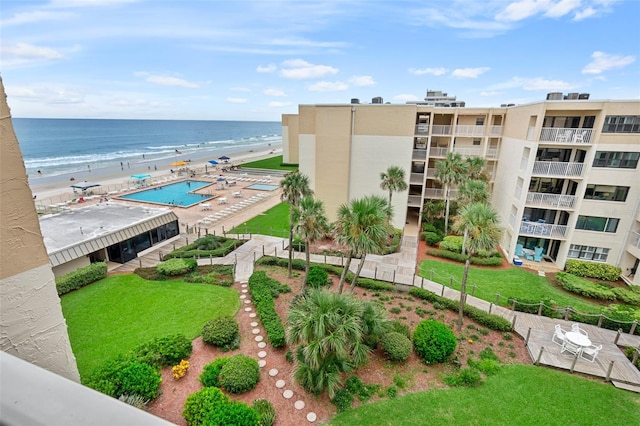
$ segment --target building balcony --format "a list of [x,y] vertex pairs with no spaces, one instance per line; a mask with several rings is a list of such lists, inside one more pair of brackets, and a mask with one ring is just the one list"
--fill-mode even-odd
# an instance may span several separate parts
[[408,204],[406,204],[410,207],[421,207],[422,205],[422,197],[419,195],[409,195],[408,198]]
[[428,135],[429,131],[429,124],[419,124],[415,126],[415,134],[418,135]]
[[470,147],[468,148],[454,147],[453,152],[458,153],[463,156],[466,157],[477,157],[482,156],[482,149],[480,148],[474,148]]
[[548,161],[535,161],[532,173],[532,175],[539,176],[562,177],[582,177],[584,163]]
[[[426,188],[425,191],[425,198],[434,199],[445,199],[445,190],[440,188]],[[458,191],[456,190],[451,190],[449,191],[450,195],[450,199],[454,199],[457,198]]]
[[635,257],[640,259],[640,233],[638,232],[632,232],[630,237],[629,242],[626,248],[627,252],[628,252]]
[[557,144],[582,145],[587,145],[591,144],[593,129],[573,128],[542,128],[539,140],[540,143],[547,143],[557,145]]
[[576,202],[576,197],[572,195],[568,195],[544,193],[527,192],[526,205],[529,207],[534,207],[567,210],[573,210]]
[[446,157],[447,153],[450,149],[447,147],[432,147],[431,149],[430,147],[429,155],[432,157],[442,157],[442,158]]
[[417,161],[426,161],[427,159],[427,150],[425,149],[414,149],[412,155],[412,160]]
[[436,169],[434,168],[428,168],[426,174],[427,172],[427,178],[430,178],[435,179],[436,177]]
[[410,177],[409,183],[415,185],[422,185],[424,180],[424,173],[417,173],[411,172]]
[[503,126],[491,126],[489,127],[490,131],[490,136],[502,136],[503,128]]
[[457,125],[455,128],[455,132],[456,136],[466,137],[480,137],[485,135],[485,126],[471,125]]
[[565,240],[568,232],[568,226],[562,225],[547,224],[534,222],[522,221],[520,225],[519,235],[561,240]]
[[432,128],[432,135],[451,135],[453,126],[451,125],[433,125]]
[[485,158],[490,159],[497,159],[498,157],[498,148],[488,148],[486,154]]

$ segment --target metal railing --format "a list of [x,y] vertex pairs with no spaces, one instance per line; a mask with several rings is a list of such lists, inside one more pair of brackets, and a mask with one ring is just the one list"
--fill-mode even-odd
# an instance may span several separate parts
[[432,147],[431,149],[430,147],[429,155],[435,157],[446,157],[447,152],[449,151],[449,147]]
[[554,128],[546,127],[542,128],[539,140],[541,142],[549,142],[555,144],[590,144],[593,132],[593,129],[571,128]]
[[415,134],[420,135],[427,135],[429,131],[429,124],[419,124],[415,126]]
[[520,226],[519,235],[534,236],[553,239],[565,239],[569,228],[565,225],[561,225],[538,223],[534,222],[522,221]]
[[582,177],[584,163],[566,162],[541,161],[535,161],[532,174],[540,176],[563,176]]
[[468,157],[475,156],[481,156],[482,154],[482,149],[480,148],[466,148],[454,147],[453,152],[461,154],[463,156],[470,156]]
[[422,205],[422,197],[419,195],[409,195],[408,198],[408,206],[415,207],[421,207]]
[[[444,199],[445,197],[445,191],[444,189],[436,188],[426,188],[425,191],[425,197],[428,198]],[[458,190],[450,190],[449,193],[451,199],[453,199],[457,198],[458,194]]]
[[486,154],[486,158],[493,159],[498,158],[498,148],[488,148]]
[[451,125],[433,125],[432,128],[432,134],[435,135],[451,135],[453,126]]
[[527,192],[526,205],[536,207],[546,207],[560,209],[573,209],[575,204],[576,198],[575,196],[571,195],[553,194],[545,193]]
[[471,125],[456,125],[455,132],[456,136],[484,136],[485,132],[485,126]]
[[423,173],[411,173],[410,176],[410,184],[421,184],[423,183],[424,175]]
[[497,126],[493,125],[495,126],[490,126],[490,135],[493,136],[501,136],[503,131],[503,126]]
[[426,161],[427,157],[427,150],[425,149],[414,149],[412,155],[412,160],[422,161]]

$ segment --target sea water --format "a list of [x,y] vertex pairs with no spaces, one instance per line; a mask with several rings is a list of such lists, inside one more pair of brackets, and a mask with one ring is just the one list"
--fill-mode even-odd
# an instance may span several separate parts
[[205,151],[213,154],[256,149],[282,143],[281,122],[230,121],[144,120],[92,119],[47,119],[13,118],[13,123],[29,176],[43,175],[52,176],[105,167],[148,164],[150,170],[154,162],[187,160]]

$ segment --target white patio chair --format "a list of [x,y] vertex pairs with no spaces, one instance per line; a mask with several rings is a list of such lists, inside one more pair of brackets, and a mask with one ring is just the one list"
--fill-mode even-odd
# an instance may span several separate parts
[[583,348],[580,354],[580,357],[590,362],[594,362],[599,352],[602,348],[604,346],[600,345],[596,346],[592,345],[587,347]]
[[561,346],[564,344],[565,340],[565,332],[558,323],[555,327],[554,336],[553,334],[552,341],[555,343]]
[[574,332],[582,334],[586,336],[588,336],[588,334],[584,329],[580,328],[579,324],[574,323],[573,325],[572,323],[571,331]]
[[565,340],[562,345],[561,349],[561,353],[562,353],[566,351],[571,353],[575,355],[580,355],[580,354],[582,347],[578,345],[572,343],[567,340]]

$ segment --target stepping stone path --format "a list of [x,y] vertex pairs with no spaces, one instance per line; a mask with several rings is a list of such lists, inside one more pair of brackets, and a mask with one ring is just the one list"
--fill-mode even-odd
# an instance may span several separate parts
[[240,296],[241,299],[246,299],[247,295],[246,297],[246,294],[243,294],[241,295]]
[[265,367],[266,365],[266,360],[262,359],[263,360],[259,360],[258,364],[260,368]]
[[278,373],[278,370],[274,368],[269,370],[269,374],[271,377],[275,377]]
[[304,401],[300,400],[299,400],[294,403],[294,407],[298,410],[302,410],[305,406],[305,405]]
[[255,341],[260,342],[264,341],[263,340],[263,336],[259,335],[255,337]]
[[278,380],[276,383],[276,387],[280,389],[285,387],[285,381],[283,380]]
[[249,314],[250,319],[251,318],[255,318],[256,317],[256,313],[253,313]]
[[259,342],[258,344],[258,348],[262,349],[266,347],[266,343],[264,342]]
[[249,300],[244,300],[244,303],[247,304],[251,303],[251,301]]
[[246,293],[249,291],[247,289],[243,289],[242,292],[242,293]]
[[251,322],[250,325],[252,327],[257,327],[258,325],[258,323],[254,321],[255,322]]
[[315,422],[317,419],[317,415],[313,412],[309,412],[306,417],[307,417],[307,420],[311,423]]
[[248,312],[252,311],[252,308],[248,307],[247,308],[246,306],[245,311]]
[[261,358],[265,358],[267,355],[266,351],[261,351],[258,353],[258,357]]
[[252,332],[255,336],[256,335],[260,333],[260,329],[256,328],[252,330]]
[[293,391],[288,389],[283,392],[283,397],[287,399],[288,399],[292,398],[293,394]]

